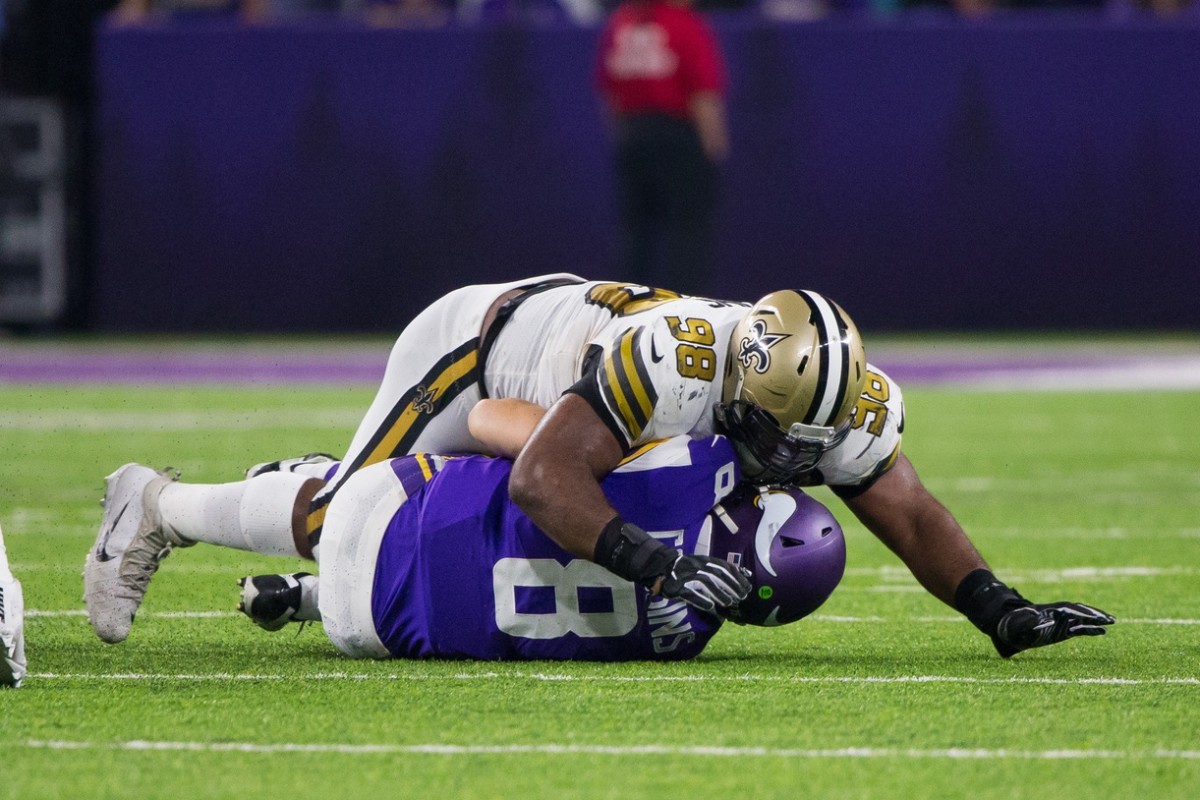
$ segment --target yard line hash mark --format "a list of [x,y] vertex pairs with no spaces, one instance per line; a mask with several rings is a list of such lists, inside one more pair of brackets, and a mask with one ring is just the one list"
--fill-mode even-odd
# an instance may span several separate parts
[[27,748],[58,750],[183,751],[195,752],[275,753],[395,754],[457,756],[508,754],[515,755],[586,755],[799,758],[1001,760],[1200,760],[1200,751],[1156,749],[1152,750],[1056,749],[1048,750],[1022,750],[975,748],[920,749],[857,747],[822,749],[803,749],[756,747],[684,746],[646,745],[511,744],[501,745],[304,743],[180,742],[138,740],[112,743],[81,741],[28,740],[24,743]]

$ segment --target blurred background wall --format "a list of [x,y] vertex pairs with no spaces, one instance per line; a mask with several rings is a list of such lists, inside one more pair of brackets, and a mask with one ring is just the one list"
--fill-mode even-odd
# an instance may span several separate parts
[[[54,325],[100,331],[396,331],[433,298],[456,286],[562,270],[614,279],[616,218],[611,157],[591,79],[599,28],[555,19],[414,29],[380,28],[342,17],[303,18],[253,26],[219,16],[128,27],[97,16],[99,26],[86,51],[93,78],[73,86],[66,107],[85,174],[70,197],[82,222],[72,230],[70,289]],[[1165,19],[1098,9],[1083,12],[1025,12],[966,19],[948,14],[837,14],[806,22],[779,21],[756,11],[711,16],[727,60],[733,154],[725,165],[715,272],[694,291],[745,301],[780,287],[816,288],[841,301],[867,330],[1197,329],[1200,317],[1200,18],[1183,13]]]

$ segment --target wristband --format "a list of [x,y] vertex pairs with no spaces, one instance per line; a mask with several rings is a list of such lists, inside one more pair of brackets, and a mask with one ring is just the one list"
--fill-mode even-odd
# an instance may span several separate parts
[[593,560],[624,579],[651,587],[656,579],[669,573],[679,555],[678,551],[663,544],[635,525],[625,522],[620,516],[616,516],[606,524],[596,544]]
[[981,568],[970,572],[961,582],[955,592],[954,601],[955,608],[966,616],[973,625],[986,634],[995,638],[1000,620],[1011,610],[1018,607],[1030,605],[1018,592],[997,579],[989,570]]

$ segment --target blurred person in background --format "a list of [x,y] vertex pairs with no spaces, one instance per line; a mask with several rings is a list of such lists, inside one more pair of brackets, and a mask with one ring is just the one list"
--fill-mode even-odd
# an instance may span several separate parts
[[1194,0],[1132,0],[1132,5],[1139,9],[1150,11],[1159,16],[1170,17],[1186,9],[1196,7]]
[[273,18],[284,17],[297,13],[346,10],[348,6],[357,7],[363,3],[353,1],[349,3],[344,0],[120,0],[114,15],[115,22],[138,24],[160,15],[210,13],[226,13],[239,15],[242,20],[253,23],[263,22]]
[[720,165],[728,157],[730,148],[725,109],[726,72],[716,39],[702,16],[685,0],[628,0],[614,10],[602,31],[594,80],[606,112],[615,149],[619,210],[622,228],[621,277],[642,285],[667,285],[691,293],[704,293],[711,262]]
[[264,19],[269,10],[270,0],[121,0],[113,13],[113,21],[118,24],[136,24],[148,21],[158,16],[180,13],[209,12],[239,12],[245,19]]
[[366,0],[362,3],[364,17],[371,26],[383,28],[434,28],[446,26],[453,20],[452,4],[443,0]]
[[580,25],[587,25],[600,21],[604,12],[601,0],[455,0],[455,19],[470,24],[508,22],[552,23],[564,20]]
[[904,9],[927,8],[944,8],[966,17],[981,17],[1000,10],[1038,10],[1072,8],[1100,8],[1106,5],[1110,0],[875,0],[876,7],[889,5]]
[[121,0],[114,18],[119,23],[141,23],[156,16],[176,14],[223,14],[238,15],[244,22],[260,23],[311,12],[336,12],[363,17],[373,27],[399,27],[422,28],[440,27],[451,21],[453,4],[450,0]]

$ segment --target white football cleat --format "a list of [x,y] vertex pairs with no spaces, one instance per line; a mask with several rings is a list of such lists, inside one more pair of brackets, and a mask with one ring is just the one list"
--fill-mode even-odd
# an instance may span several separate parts
[[0,687],[4,686],[19,687],[26,673],[27,662],[25,656],[23,629],[23,599],[21,583],[15,579],[0,581],[0,657]]
[[95,544],[88,554],[84,567],[84,596],[90,624],[101,639],[111,643],[123,641],[127,636],[151,578],[173,547],[194,545],[164,530],[158,508],[158,493],[176,477],[133,463],[121,467],[107,478],[103,518]]

